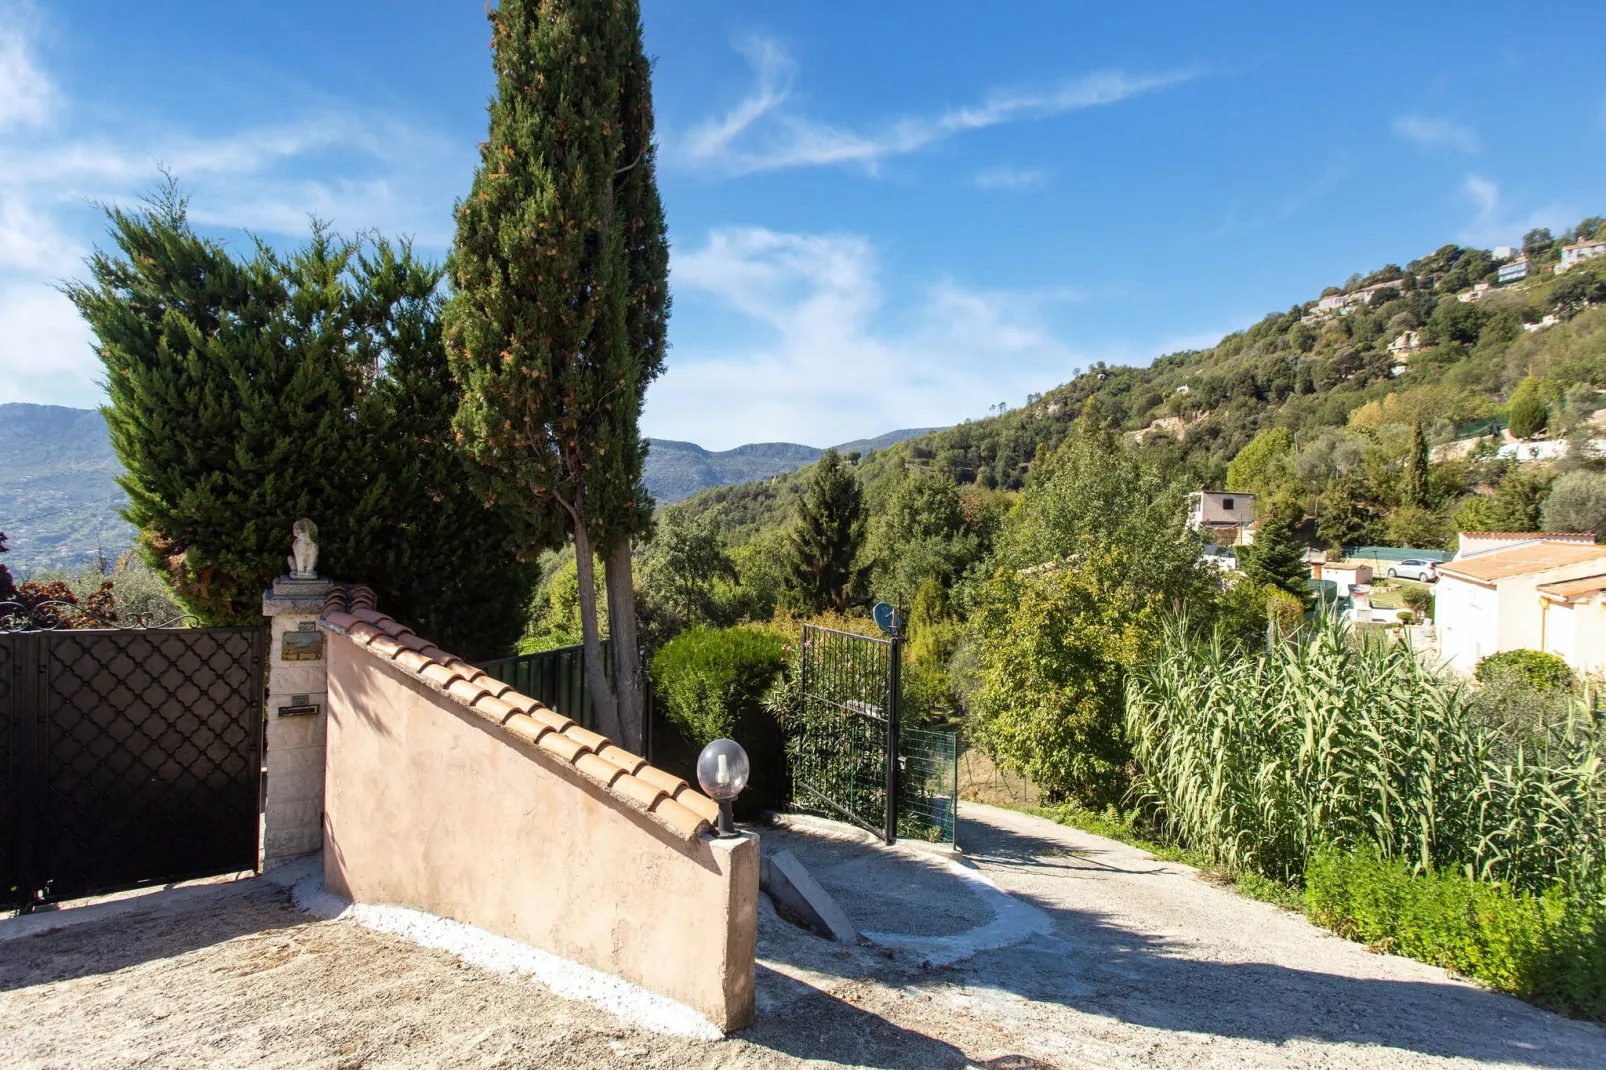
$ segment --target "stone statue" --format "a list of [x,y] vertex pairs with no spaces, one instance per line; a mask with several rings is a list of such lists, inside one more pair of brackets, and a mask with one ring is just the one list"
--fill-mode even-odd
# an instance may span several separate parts
[[309,519],[303,518],[294,523],[292,529],[293,534],[292,555],[287,559],[290,569],[290,579],[317,579],[316,568],[318,553],[316,525]]

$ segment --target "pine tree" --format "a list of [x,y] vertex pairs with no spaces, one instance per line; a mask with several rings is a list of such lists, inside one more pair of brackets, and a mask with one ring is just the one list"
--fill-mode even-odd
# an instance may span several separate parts
[[817,462],[805,486],[799,506],[799,517],[789,536],[789,583],[810,610],[843,609],[863,599],[866,569],[858,564],[867,518],[860,484],[855,474],[843,464],[835,449],[829,449]]
[[467,487],[468,473],[449,432],[459,393],[447,370],[438,317],[440,270],[381,240],[363,248],[316,227],[311,242],[289,257],[261,247],[244,260],[193,233],[182,197],[171,181],[142,212],[108,212],[113,249],[90,258],[90,282],[67,290],[97,336],[110,401],[104,412],[130,501],[124,515],[138,528],[145,557],[167,573],[181,602],[206,623],[259,621],[261,592],[284,568],[291,524],[304,515],[319,524],[321,571],[375,586],[388,611],[425,629],[435,641],[468,656],[500,654],[514,640],[536,572],[506,552],[510,527],[505,509],[487,510]]
[[[448,311],[448,340],[455,373],[466,389],[456,428],[477,466],[486,499],[510,504],[525,515],[528,557],[550,545],[554,530],[566,526],[575,543],[588,680],[604,732],[638,747],[642,731],[630,541],[650,526],[651,503],[640,480],[646,447],[637,429],[645,388],[662,370],[668,304],[666,231],[655,185],[650,70],[642,49],[639,7],[633,0],[505,0],[490,15],[497,94],[490,107],[489,130],[470,194],[457,208],[458,229],[449,267],[455,292]],[[601,663],[593,561],[605,560],[616,692]]]
[[1296,529],[1303,518],[1303,510],[1295,499],[1281,497],[1273,501],[1267,514],[1257,527],[1254,543],[1242,552],[1245,576],[1256,584],[1275,587],[1304,600],[1309,599],[1307,548],[1297,537]]
[[1411,450],[1407,463],[1405,492],[1401,504],[1425,508],[1429,505],[1430,453],[1425,433],[1420,422],[1416,422],[1413,427]]

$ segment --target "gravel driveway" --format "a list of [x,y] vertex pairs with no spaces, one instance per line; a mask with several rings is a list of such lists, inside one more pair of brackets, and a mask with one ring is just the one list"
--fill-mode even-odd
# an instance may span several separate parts
[[217,887],[175,903],[147,905],[119,917],[0,942],[0,1066],[13,1067],[257,1066],[274,1067],[752,1067],[843,1066],[932,1068],[1227,1067],[1606,1067],[1606,1030],[1545,1013],[1408,960],[1371,954],[1270,905],[1249,901],[1132,848],[1014,812],[967,805],[961,832],[973,870],[913,847],[890,851],[824,830],[765,829],[767,848],[790,847],[879,946],[844,948],[797,930],[761,908],[758,1024],[717,1044],[653,1036],[592,1007],[347,922],[318,921],[294,908],[285,889],[260,881]]

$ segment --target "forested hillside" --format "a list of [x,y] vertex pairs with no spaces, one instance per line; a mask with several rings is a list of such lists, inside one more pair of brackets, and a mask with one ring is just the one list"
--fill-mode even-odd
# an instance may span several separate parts
[[[1476,462],[1435,465],[1431,485],[1415,496],[1403,484],[1417,426],[1430,445],[1452,441],[1493,420],[1530,435],[1559,437],[1590,416],[1606,379],[1606,284],[1606,259],[1588,261],[1563,274],[1554,273],[1565,244],[1606,237],[1601,219],[1591,217],[1559,237],[1535,230],[1524,242],[1530,277],[1497,286],[1498,263],[1490,251],[1448,245],[1404,266],[1387,264],[1222,339],[1211,349],[1168,354],[1141,368],[1096,364],[1072,380],[1009,412],[919,437],[877,453],[857,466],[873,511],[886,496],[886,484],[908,470],[930,470],[962,486],[1011,491],[1022,488],[1039,449],[1055,450],[1084,413],[1128,435],[1142,450],[1196,486],[1296,495],[1314,516],[1329,515],[1326,534],[1343,543],[1388,538],[1410,545],[1443,544],[1471,497],[1495,497],[1509,473]],[[807,470],[791,475],[703,492],[686,505],[692,513],[716,508],[736,540],[786,521]],[[1516,512],[1463,516],[1465,522],[1539,520],[1536,488],[1512,485],[1501,502],[1522,497]]]

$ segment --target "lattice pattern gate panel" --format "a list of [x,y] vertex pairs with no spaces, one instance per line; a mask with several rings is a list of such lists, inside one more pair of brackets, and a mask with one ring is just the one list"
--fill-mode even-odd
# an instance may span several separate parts
[[7,814],[16,851],[14,900],[37,902],[256,867],[260,814],[264,630],[259,627],[56,631],[0,635],[0,648],[34,663],[36,681],[0,704],[10,714],[13,780]]

